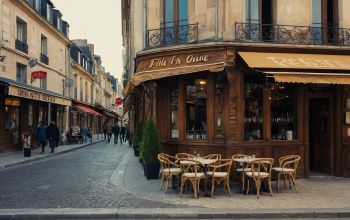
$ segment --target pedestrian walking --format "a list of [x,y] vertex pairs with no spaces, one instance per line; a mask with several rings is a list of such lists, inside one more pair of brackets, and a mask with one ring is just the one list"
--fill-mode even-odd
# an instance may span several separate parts
[[124,141],[125,135],[125,130],[126,130],[124,125],[122,125],[120,131],[120,141],[121,145],[125,140]]
[[93,130],[90,126],[88,129],[88,132],[87,137],[91,138],[90,139],[90,142],[92,142],[93,136]]
[[45,152],[46,142],[47,144],[46,131],[47,127],[43,121],[40,121],[39,126],[37,130],[38,137],[39,143],[39,147],[41,147],[41,153],[44,153]]
[[86,143],[87,139],[88,131],[88,127],[85,125],[84,125],[81,130],[82,137],[82,141],[80,141]]
[[47,127],[46,132],[46,136],[49,141],[49,146],[51,149],[51,153],[53,153],[55,148],[56,147],[58,146],[59,136],[60,138],[59,130],[57,126],[56,126],[54,121],[51,121],[50,125]]
[[111,121],[109,121],[106,125],[106,130],[108,141],[108,143],[110,143],[110,139],[111,139],[113,132],[113,125]]
[[116,123],[114,127],[113,128],[114,139],[114,143],[117,144],[118,142],[118,137],[120,133],[120,128],[117,123]]

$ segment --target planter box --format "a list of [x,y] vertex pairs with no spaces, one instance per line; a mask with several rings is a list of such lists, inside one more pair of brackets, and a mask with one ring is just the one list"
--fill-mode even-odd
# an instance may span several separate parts
[[134,145],[133,147],[134,151],[134,155],[137,156],[139,156],[139,151]]
[[157,179],[159,178],[159,174],[160,166],[159,164],[144,164],[144,171],[146,176],[148,180],[151,179]]

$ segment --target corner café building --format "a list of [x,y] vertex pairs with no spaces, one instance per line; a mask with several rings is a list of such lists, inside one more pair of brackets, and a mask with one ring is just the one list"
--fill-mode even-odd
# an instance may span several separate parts
[[[16,81],[0,77],[0,153],[4,152],[20,150],[22,149],[21,136],[25,133],[32,133],[32,147],[37,147],[36,132],[37,134],[37,127],[40,121],[45,121],[47,124],[50,121],[55,121],[60,130],[61,133],[65,131],[67,124],[68,107],[71,106],[71,99],[49,91],[44,91],[39,88],[20,83]],[[10,127],[13,121],[14,126]]]
[[298,172],[299,177],[306,177],[317,174],[350,177],[350,56],[345,55],[346,51],[287,48],[230,47],[224,46],[202,47],[162,52],[144,51],[138,55],[135,74],[131,78],[130,83],[133,87],[125,103],[130,110],[131,132],[137,121],[143,121],[150,116],[154,118],[159,130],[162,144],[166,152],[173,155],[178,152],[199,153],[203,155],[211,153],[219,153],[225,158],[237,153],[254,154],[258,157],[273,157],[277,162],[279,157],[295,153],[302,157]]

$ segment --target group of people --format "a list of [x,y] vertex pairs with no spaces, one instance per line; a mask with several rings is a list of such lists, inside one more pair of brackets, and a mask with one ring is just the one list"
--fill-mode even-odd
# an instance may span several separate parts
[[103,130],[104,134],[104,139],[108,138],[107,139],[108,143],[110,143],[113,134],[114,136],[114,143],[117,144],[119,139],[121,144],[127,140],[128,138],[128,133],[126,127],[123,125],[119,126],[117,123],[113,126],[112,122],[107,122],[104,126]]
[[87,142],[87,138],[91,139],[90,140],[90,142],[92,142],[93,132],[91,128],[86,126],[84,126],[81,128],[75,124],[75,125],[72,126],[70,130],[71,137],[76,138],[78,138],[80,142]]
[[38,126],[37,131],[37,132],[39,143],[39,147],[41,147],[41,153],[43,153],[45,152],[45,148],[48,141],[51,152],[52,153],[53,153],[55,148],[59,146],[58,145],[60,138],[60,134],[59,130],[54,121],[51,121],[49,126],[48,126],[42,121],[41,120]]

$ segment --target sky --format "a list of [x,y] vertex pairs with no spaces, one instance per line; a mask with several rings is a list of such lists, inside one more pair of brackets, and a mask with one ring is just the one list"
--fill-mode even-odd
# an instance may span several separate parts
[[121,0],[104,0],[100,1],[88,0],[52,0],[55,6],[63,15],[63,20],[66,20],[70,26],[70,32],[69,36],[71,40],[76,39],[87,39],[88,43],[95,44],[95,54],[101,56],[102,60],[102,65],[106,68],[106,72],[109,72],[121,80],[122,66],[122,41],[121,18]]

